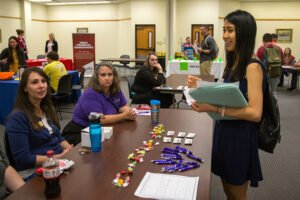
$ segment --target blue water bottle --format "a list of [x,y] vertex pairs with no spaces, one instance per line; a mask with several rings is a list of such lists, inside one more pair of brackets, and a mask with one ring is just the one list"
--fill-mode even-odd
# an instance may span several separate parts
[[102,140],[102,132],[100,120],[100,115],[99,113],[91,112],[89,115],[89,119],[90,123],[89,128],[90,135],[91,147],[91,151],[94,152],[100,152],[101,150],[102,144],[101,146]]

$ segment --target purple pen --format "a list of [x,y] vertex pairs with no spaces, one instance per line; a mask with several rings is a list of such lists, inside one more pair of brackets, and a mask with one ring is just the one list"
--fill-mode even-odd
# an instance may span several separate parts
[[192,154],[187,154],[188,157],[194,160],[198,161],[202,163],[204,163],[204,160],[200,158],[195,156],[191,153]]
[[193,162],[189,162],[185,164],[188,164],[184,166],[177,170],[180,171],[184,171],[196,168],[200,167],[200,164]]
[[177,161],[175,160],[152,160],[151,162],[155,163],[156,164],[177,164]]

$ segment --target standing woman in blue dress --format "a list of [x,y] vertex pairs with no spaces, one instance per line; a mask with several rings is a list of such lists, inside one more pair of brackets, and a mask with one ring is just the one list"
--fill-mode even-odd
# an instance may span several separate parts
[[[263,98],[266,85],[266,77],[261,63],[251,57],[254,51],[256,34],[256,24],[255,20],[251,14],[245,11],[238,10],[229,14],[224,18],[223,37],[226,53],[226,65],[223,77],[225,82],[234,82],[239,81],[239,88],[248,102],[248,106],[242,108],[218,107],[213,105],[196,102],[192,103],[192,107],[195,111],[202,112],[215,112],[223,116],[228,116],[236,118],[236,120],[217,120],[215,124],[213,140],[212,159],[212,172],[221,178],[224,191],[228,199],[247,199],[248,186],[257,187],[258,181],[262,181],[262,173],[259,158],[256,130],[257,124],[261,119],[263,107]],[[189,87],[195,87],[196,81],[195,77],[189,77],[187,82]]]

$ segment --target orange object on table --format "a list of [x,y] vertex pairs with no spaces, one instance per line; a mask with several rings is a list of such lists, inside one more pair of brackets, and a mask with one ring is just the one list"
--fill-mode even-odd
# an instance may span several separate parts
[[9,80],[13,77],[14,73],[15,72],[0,72],[0,80]]

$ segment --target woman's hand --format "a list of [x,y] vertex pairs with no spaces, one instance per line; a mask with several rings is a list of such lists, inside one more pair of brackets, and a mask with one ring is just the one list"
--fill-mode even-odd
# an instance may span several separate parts
[[5,59],[0,60],[0,64],[7,64],[7,58],[3,58]]
[[55,155],[56,158],[59,159],[63,157],[63,156],[69,152],[70,152],[73,147],[73,144],[64,149],[62,153],[58,154]]
[[156,63],[153,67],[158,69],[159,74],[160,73],[163,73],[163,70],[160,64],[158,63]]
[[202,80],[200,78],[195,76],[189,75],[187,81],[187,83],[186,83],[189,88],[196,88],[197,86],[197,81]]
[[210,104],[195,102],[193,102],[192,105],[192,109],[198,112],[217,112],[217,107]]
[[137,116],[136,112],[134,110],[130,109],[123,112],[123,113],[126,120],[135,120]]

